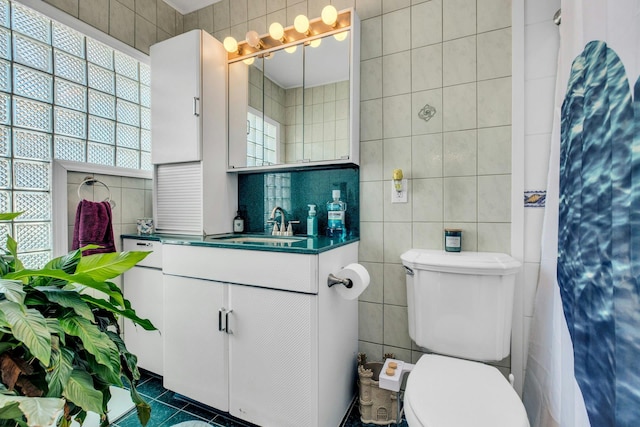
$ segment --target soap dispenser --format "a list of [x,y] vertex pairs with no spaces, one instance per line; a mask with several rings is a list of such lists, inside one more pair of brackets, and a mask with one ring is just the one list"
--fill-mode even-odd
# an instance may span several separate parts
[[239,209],[233,221],[233,231],[236,233],[240,233],[244,232],[244,220],[241,215]]
[[308,204],[309,210],[307,221],[307,235],[311,237],[316,237],[318,234],[318,219],[316,215],[316,204]]

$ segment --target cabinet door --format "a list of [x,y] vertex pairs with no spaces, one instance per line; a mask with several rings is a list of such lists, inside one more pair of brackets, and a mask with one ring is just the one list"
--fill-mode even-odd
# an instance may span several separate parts
[[224,411],[228,411],[228,350],[226,333],[219,330],[218,310],[224,306],[226,289],[226,285],[220,283],[177,276],[164,275],[165,294],[164,315],[164,353],[165,357],[164,376],[164,387],[195,400]]
[[312,295],[235,285],[229,285],[231,312],[229,321],[230,373],[230,414],[265,427],[297,427],[304,426],[311,427],[317,425],[317,327],[317,311],[315,307],[316,296]]
[[195,161],[201,160],[201,36],[201,30],[193,30],[151,46],[151,69],[153,70],[151,79],[152,105],[151,109],[153,125],[152,132],[152,163],[156,164]]
[[163,319],[163,280],[161,270],[141,267],[135,267],[124,273],[123,282],[124,295],[131,303],[138,316],[142,318],[148,318],[159,331],[147,331],[124,318],[124,340],[128,350],[138,357],[138,366],[163,376],[163,349],[162,345]]

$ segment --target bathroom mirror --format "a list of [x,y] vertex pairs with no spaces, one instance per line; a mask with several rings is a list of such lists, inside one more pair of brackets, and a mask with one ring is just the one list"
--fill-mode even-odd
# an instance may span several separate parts
[[305,38],[257,53],[253,56],[231,60],[228,65],[228,90],[229,134],[228,171],[249,172],[258,169],[287,169],[293,167],[335,164],[359,164],[359,49],[357,43],[360,27],[352,25],[348,29],[329,31],[326,35]]
[[304,123],[303,142],[303,161],[307,162],[328,161],[349,158],[349,143],[350,135],[349,116],[350,86],[349,35],[347,31],[333,36],[324,37],[304,46],[304,90],[303,99],[304,103],[303,116]]

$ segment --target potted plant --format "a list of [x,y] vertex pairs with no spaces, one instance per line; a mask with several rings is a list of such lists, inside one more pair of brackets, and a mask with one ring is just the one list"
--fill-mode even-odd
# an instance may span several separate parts
[[[140,378],[136,356],[128,352],[120,336],[117,318],[122,315],[147,330],[156,329],[149,320],[139,318],[118,287],[110,281],[132,267],[147,256],[149,252],[124,252],[81,256],[83,251],[97,246],[87,246],[50,261],[41,269],[25,269],[17,254],[18,243],[8,235],[7,249],[0,249],[0,426],[69,426],[73,418],[81,424],[89,411],[100,414],[102,426],[108,426],[107,402],[110,398],[109,385],[128,386],[141,424],[145,426],[150,417],[150,407],[136,391],[136,381]],[[87,287],[103,292],[106,298],[97,298],[82,292]],[[12,220],[20,214],[6,213],[0,215],[0,220]]]

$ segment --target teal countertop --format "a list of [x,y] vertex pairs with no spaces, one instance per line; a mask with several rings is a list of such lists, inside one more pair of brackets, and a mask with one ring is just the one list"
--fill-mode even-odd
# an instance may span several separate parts
[[[317,254],[348,244],[359,241],[359,237],[347,237],[343,239],[330,238],[325,236],[311,237],[304,235],[297,235],[289,237],[279,237],[261,234],[251,234],[247,233],[237,234],[224,234],[204,236],[167,234],[158,233],[146,235],[128,234],[122,234],[121,238],[159,241],[165,244],[176,244],[209,247],[218,247],[222,248],[294,253],[311,254]],[[244,238],[252,238],[270,240],[277,238],[279,242],[237,241]]]

